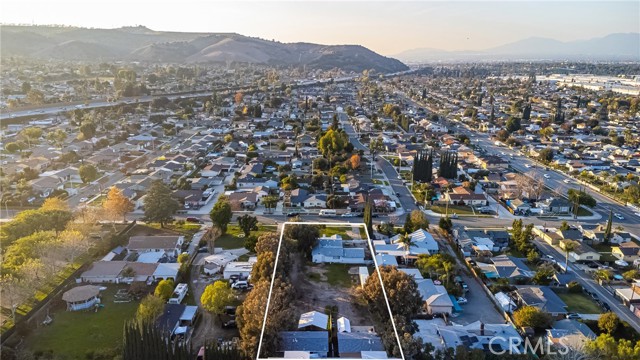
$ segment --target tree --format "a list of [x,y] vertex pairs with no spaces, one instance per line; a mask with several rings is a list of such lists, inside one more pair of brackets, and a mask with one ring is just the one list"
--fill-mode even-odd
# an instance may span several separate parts
[[561,227],[560,225],[559,230],[565,231],[563,230],[569,230],[570,228],[570,227],[567,221],[565,220],[561,223]]
[[311,257],[311,252],[313,248],[316,244],[320,234],[318,227],[314,225],[295,224],[293,225],[286,225],[284,232],[284,237],[292,241],[295,241],[299,250],[303,253],[309,258]]
[[70,209],[68,204],[65,200],[55,197],[51,197],[53,198],[47,198],[43,203],[40,208],[40,210],[45,211],[50,211],[48,210],[56,211],[54,210],[65,211],[70,211]]
[[10,153],[14,153],[22,150],[23,148],[22,143],[14,142],[10,142],[5,145],[5,150]]
[[640,358],[640,341],[633,342],[622,338],[617,340],[612,335],[604,333],[599,335],[596,339],[587,343],[586,347],[587,353],[590,357],[590,359],[604,359],[627,360],[634,360]]
[[359,168],[360,166],[361,161],[360,160],[360,155],[356,154],[355,154],[351,156],[349,162],[351,166],[352,169],[355,170]]
[[44,131],[40,128],[36,127],[28,127],[20,131],[19,135],[24,138],[26,138],[30,148],[33,143],[37,142],[38,139],[42,136],[43,132]]
[[564,250],[565,254],[565,265],[564,272],[566,273],[568,270],[568,259],[569,253],[575,250],[579,245],[576,241],[568,240],[566,240],[562,242],[562,246]]
[[540,129],[539,133],[542,138],[548,140],[554,132],[553,128],[549,126],[541,129]]
[[225,307],[231,305],[235,298],[232,290],[229,286],[227,282],[221,281],[216,281],[212,284],[209,284],[205,289],[200,299],[203,308],[208,311],[215,314],[222,314]]
[[255,253],[259,255],[264,252],[271,252],[275,254],[277,253],[278,246],[279,242],[279,238],[274,232],[270,232],[264,234],[259,237],[256,243],[255,248]]
[[[388,301],[392,314],[409,319],[417,313],[422,303],[420,295],[418,291],[417,285],[413,277],[399,270],[395,267],[387,266],[381,266],[379,270],[382,280],[382,284],[385,290],[389,289],[386,293]],[[363,293],[364,297],[367,302],[372,313],[381,315],[388,314],[387,306],[380,281],[376,276],[370,276],[365,283],[363,287]]]
[[276,253],[268,251],[258,254],[256,263],[254,265],[251,272],[251,281],[255,283],[260,281],[265,280],[270,282],[271,280],[275,263]]
[[189,259],[189,255],[186,253],[181,253],[177,258],[177,262],[180,264],[185,264]]
[[616,331],[620,324],[620,320],[617,315],[613,312],[608,312],[601,315],[598,320],[598,328],[603,332],[608,334],[612,334]]
[[639,271],[635,269],[631,269],[623,273],[622,275],[626,281],[632,281],[640,278],[640,271]]
[[443,217],[445,218],[440,218],[439,223],[439,228],[448,233],[450,233],[451,232],[453,227],[452,222],[452,220],[448,217]]
[[98,177],[98,171],[95,166],[94,166],[90,164],[84,164],[86,165],[82,165],[78,168],[78,172],[80,177],[83,182],[84,183],[88,183],[93,181],[97,179]]
[[539,151],[539,157],[538,155],[539,160],[543,162],[543,163],[547,163],[553,160],[554,152],[555,151],[551,148],[547,147]]
[[535,249],[531,249],[527,254],[527,262],[531,264],[536,264],[538,263],[540,259],[540,255],[539,254]]
[[401,245],[403,248],[405,252],[405,256],[404,257],[406,263],[406,259],[410,252],[411,247],[416,245],[416,243],[413,239],[409,234],[402,234],[397,241],[397,243]]
[[231,220],[233,215],[232,211],[231,206],[226,196],[220,196],[210,212],[210,217],[213,223],[221,230],[222,234],[225,234],[227,230],[227,227]]
[[136,320],[140,323],[151,323],[164,311],[165,300],[153,294],[150,294],[143,298],[138,307],[136,314]]
[[605,244],[609,244],[612,234],[612,232],[613,214],[611,209],[610,212],[609,216],[605,230],[604,237],[604,242]]
[[237,92],[234,97],[234,100],[236,104],[238,104],[242,103],[244,95],[242,92]]
[[62,129],[57,129],[53,131],[48,133],[47,132],[46,138],[49,142],[61,148],[63,144],[67,137],[67,132]]
[[429,222],[428,219],[424,213],[420,210],[413,210],[410,214],[410,219],[411,227],[410,232],[413,232],[419,229],[423,229],[428,230],[429,226]]
[[533,283],[539,285],[549,285],[555,272],[554,268],[551,266],[540,266],[533,277],[532,280]]
[[126,214],[134,210],[134,204],[129,198],[125,196],[121,190],[114,186],[112,186],[109,191],[106,199],[102,206],[111,219],[121,219],[126,222]]
[[162,228],[164,224],[171,221],[173,216],[179,207],[178,203],[171,195],[171,190],[160,180],[156,180],[151,185],[144,199],[144,216],[143,220],[147,222],[159,222]]
[[265,196],[262,198],[262,202],[266,209],[270,212],[270,210],[275,208],[276,207],[279,200],[278,196],[274,195],[267,195],[269,196]]
[[368,196],[363,212],[363,221],[367,229],[369,236],[373,239],[375,238],[373,230],[372,219],[373,205],[370,198]]
[[530,327],[534,328],[541,329],[549,328],[552,324],[553,320],[550,314],[539,309],[533,306],[525,306],[513,312],[513,316],[515,325],[519,327]]
[[174,288],[174,284],[173,280],[169,279],[164,279],[159,282],[156,287],[154,293],[154,295],[160,298],[165,302],[172,296]]
[[251,231],[253,230],[254,231],[258,230],[257,223],[258,225],[258,221],[256,217],[246,214],[238,218],[238,223],[240,228],[241,228],[247,238],[249,236]]
[[269,312],[264,325],[264,333],[262,344],[263,354],[260,354],[260,358],[265,358],[276,351],[278,340],[278,333],[281,329],[296,326],[297,321],[291,306],[295,298],[295,293],[291,284],[275,279],[273,285],[273,289],[269,297],[270,281],[262,281],[254,283],[255,287],[247,296],[242,305],[237,308],[236,315],[240,337],[240,348],[248,358],[257,358],[257,347],[262,331],[267,302],[265,300],[269,298]]
[[595,207],[597,203],[593,197],[582,190],[569,189],[567,192],[568,199],[573,203],[577,203],[581,205],[586,205],[590,207]]
[[80,126],[79,128],[80,134],[80,138],[83,140],[88,140],[94,137],[96,132],[96,126],[94,122],[90,120],[86,121],[83,121]]
[[521,126],[520,120],[519,118],[511,117],[506,123],[506,130],[510,133],[520,130]]

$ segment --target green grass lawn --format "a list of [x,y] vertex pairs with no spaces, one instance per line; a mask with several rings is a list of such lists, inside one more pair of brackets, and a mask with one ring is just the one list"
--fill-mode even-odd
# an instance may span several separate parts
[[581,293],[557,293],[558,296],[566,303],[568,307],[568,311],[578,313],[597,314],[601,313],[601,309],[599,307],[592,299],[585,295]]
[[611,253],[611,251],[612,245],[608,245],[603,243],[599,243],[591,245],[593,249],[599,252]]
[[[215,247],[220,247],[224,249],[235,249],[244,247],[244,237],[237,237],[245,235],[238,225],[229,225],[226,234],[222,236],[215,241]],[[260,236],[266,233],[271,232],[276,232],[277,227],[269,225],[258,225],[258,231],[252,231],[250,235]]]
[[587,209],[580,207],[578,210],[578,216],[592,216],[593,214],[592,212]]
[[308,279],[315,282],[321,282],[322,277],[319,273],[311,272],[307,274]]
[[348,270],[351,266],[343,264],[328,264],[326,267],[327,271],[326,273],[327,281],[330,285],[344,287],[351,287],[351,278],[348,272]]
[[[348,231],[352,228],[348,227],[345,227],[329,226],[325,228],[320,228],[320,236],[325,236],[329,237],[335,235],[339,235],[345,240],[350,240],[353,238],[349,235],[347,235],[347,231]],[[361,230],[364,231],[364,229]]]
[[[454,213],[458,214],[459,215],[474,215],[472,208],[467,206],[449,205],[448,208],[448,214],[450,215]],[[433,205],[435,206],[431,206],[431,210],[437,213],[441,213],[442,214],[446,213],[447,209],[447,207],[446,206],[438,205]]]
[[119,346],[122,342],[123,326],[126,320],[133,318],[138,306],[138,302],[123,303],[117,304],[113,302],[113,296],[119,287],[114,285],[102,293],[102,301],[105,307],[96,312],[70,312],[62,310],[51,315],[53,319],[53,323],[47,326],[36,329],[26,338],[24,347],[36,351],[47,351],[52,350],[57,359],[84,359],[87,352],[107,348],[111,349]]

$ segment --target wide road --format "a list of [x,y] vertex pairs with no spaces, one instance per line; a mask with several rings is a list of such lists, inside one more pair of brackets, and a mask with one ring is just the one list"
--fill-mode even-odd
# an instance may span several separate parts
[[[552,170],[545,170],[542,166],[526,156],[518,155],[517,150],[512,150],[507,147],[501,147],[496,145],[490,138],[488,134],[474,132],[464,128],[460,132],[469,136],[472,143],[484,149],[489,153],[510,159],[510,166],[521,173],[532,173],[544,179],[546,186],[554,191],[566,196],[568,190],[573,188],[577,190],[584,186],[578,183],[578,180],[558,171]],[[624,218],[624,220],[613,218],[613,227],[620,225],[627,231],[635,235],[640,235],[640,219],[631,208],[621,204],[596,191],[591,190],[587,192],[596,200],[597,204],[596,209],[591,209],[604,217],[600,220],[584,221],[587,222],[606,222],[610,209],[615,213],[621,214]]]
[[[617,314],[620,318],[630,324],[634,329],[640,333],[640,320],[626,307],[622,304],[592,278],[582,270],[578,269],[575,265],[570,263],[569,266],[569,271],[574,273],[577,279],[584,288],[597,295],[600,300],[604,301],[610,306],[611,310]],[[535,240],[535,244],[544,254],[553,256],[559,262],[564,263],[565,259],[565,255],[547,243],[541,240]]]

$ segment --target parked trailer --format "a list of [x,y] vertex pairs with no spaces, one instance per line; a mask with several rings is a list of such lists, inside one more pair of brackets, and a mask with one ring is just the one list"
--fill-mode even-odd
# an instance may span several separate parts
[[185,283],[180,283],[175,288],[171,298],[168,301],[169,304],[180,304],[184,299],[187,294],[188,290],[188,285]]

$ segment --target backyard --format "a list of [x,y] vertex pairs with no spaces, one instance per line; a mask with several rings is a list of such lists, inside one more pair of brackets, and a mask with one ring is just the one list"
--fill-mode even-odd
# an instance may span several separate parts
[[54,356],[66,359],[85,359],[89,352],[117,348],[122,343],[123,327],[125,321],[134,317],[138,304],[135,300],[128,303],[114,303],[114,295],[118,289],[127,287],[112,285],[102,292],[102,302],[105,306],[97,311],[99,312],[87,311],[70,312],[62,309],[50,315],[54,319],[50,325],[41,327],[35,330],[26,338],[24,347],[35,351],[52,352]]
[[329,226],[331,227],[320,228],[320,236],[323,236],[330,237],[334,235],[339,235],[341,236],[343,240],[350,240],[354,238],[352,236],[347,233],[351,231],[351,227]]
[[598,305],[590,298],[586,295],[581,293],[562,293],[558,292],[557,294],[567,305],[568,311],[572,312],[588,314],[598,314],[602,312]]

